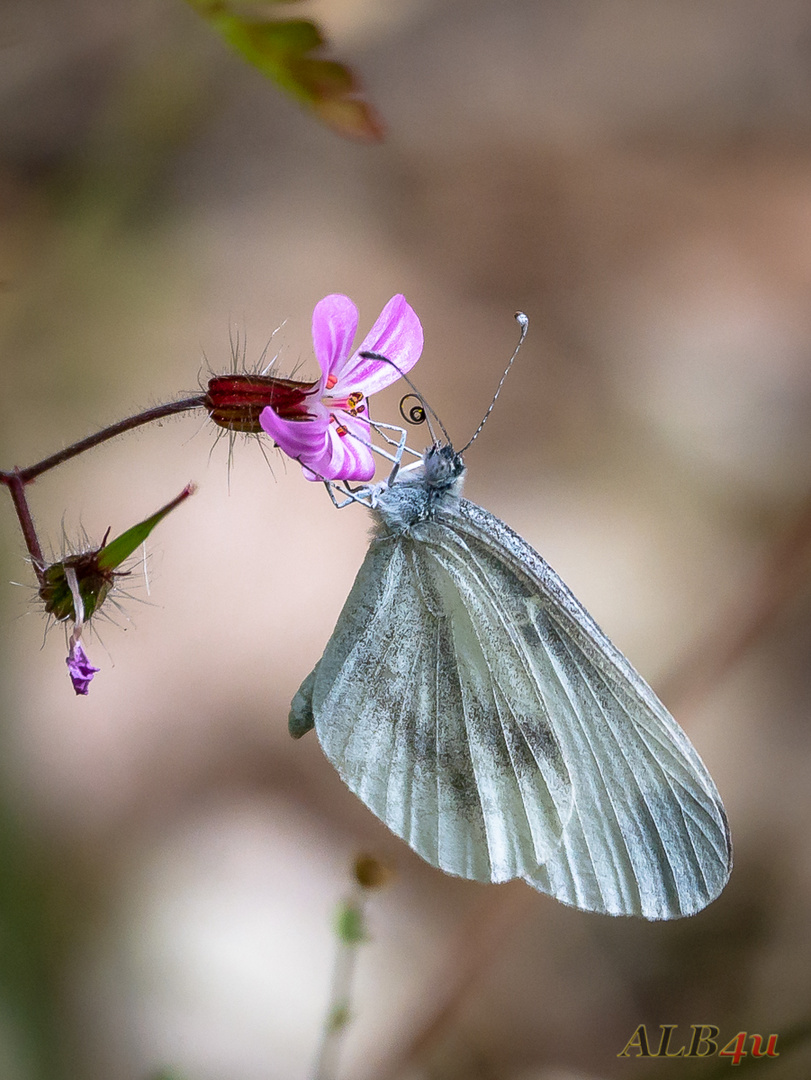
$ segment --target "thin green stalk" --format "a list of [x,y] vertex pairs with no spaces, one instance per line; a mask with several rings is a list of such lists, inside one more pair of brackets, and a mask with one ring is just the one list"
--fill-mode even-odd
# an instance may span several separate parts
[[310,1076],[311,1080],[335,1080],[340,1052],[346,1032],[351,1021],[351,998],[359,947],[366,939],[364,913],[366,899],[361,888],[357,888],[339,909],[336,928],[338,943],[333,970],[327,1009],[317,1052]]

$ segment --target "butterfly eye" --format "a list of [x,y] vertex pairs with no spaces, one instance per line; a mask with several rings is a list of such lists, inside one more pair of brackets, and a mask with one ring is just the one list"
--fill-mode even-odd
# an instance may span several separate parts
[[425,422],[426,418],[426,412],[423,404],[420,398],[414,394],[410,394],[405,396],[401,399],[399,407],[401,415],[406,422],[415,425],[419,425]]

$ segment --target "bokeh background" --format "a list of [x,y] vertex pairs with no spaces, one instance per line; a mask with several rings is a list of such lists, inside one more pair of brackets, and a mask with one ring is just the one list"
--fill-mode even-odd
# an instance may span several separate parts
[[[137,567],[114,623],[98,623],[88,651],[101,670],[87,699],[75,698],[66,675],[63,631],[45,633],[10,500],[1,514],[0,1076],[5,1080],[146,1080],[166,1070],[185,1080],[291,1080],[307,1076],[321,1029],[335,947],[331,921],[357,851],[370,851],[397,868],[392,884],[372,898],[340,1075],[366,1080],[604,1080],[727,1075],[730,1063],[617,1059],[637,1026],[717,1024],[725,1042],[740,1031],[780,1035],[778,1060],[745,1060],[735,1073],[779,1080],[808,1077],[811,1010],[811,598],[806,551],[811,452],[811,8],[794,0],[324,0],[300,11],[319,19],[337,55],[357,69],[390,131],[381,146],[342,142],[229,52],[181,0],[3,0],[0,39],[0,465],[29,464],[109,422],[188,391],[231,365],[232,339],[254,365],[268,342],[281,372],[315,371],[308,328],[313,304],[330,291],[352,295],[367,329],[391,294],[403,291],[422,319],[427,347],[414,377],[459,444],[478,425],[515,342],[514,310],[530,314],[530,335],[485,431],[468,453],[468,494],[517,528],[550,561],[675,712],[714,774],[731,818],[737,865],[723,897],[697,918],[664,926],[585,915],[517,886],[487,887],[450,879],[419,861],[344,788],[311,737],[294,744],[285,732],[289,700],[322,651],[364,552],[368,523],[362,510],[334,511],[322,489],[248,439],[229,446],[196,414],[112,442],[44,477],[29,490],[36,521],[51,547],[128,528],[196,479],[200,490],[149,539],[149,592]],[[378,402],[379,417],[396,415],[396,391]]]

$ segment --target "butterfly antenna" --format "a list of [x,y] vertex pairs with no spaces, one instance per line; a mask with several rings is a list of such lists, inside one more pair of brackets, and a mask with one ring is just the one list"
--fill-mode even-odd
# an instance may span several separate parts
[[520,335],[519,340],[498,385],[492,400],[480,424],[467,444],[461,449],[460,454],[464,453],[478,436],[482,430],[494,407],[505,380],[514,362],[526,336],[528,328],[528,317],[522,312],[516,312],[515,318],[520,328]]
[[415,385],[405,372],[403,372],[395,362],[379,353],[368,351],[359,352],[360,357],[368,359],[374,359],[388,363],[395,368],[420,401],[425,411],[425,416],[431,436],[433,442],[437,442],[436,436],[430,420],[430,414],[434,417],[445,438],[446,442],[451,446],[451,439],[441,420],[435,411],[428,404]]

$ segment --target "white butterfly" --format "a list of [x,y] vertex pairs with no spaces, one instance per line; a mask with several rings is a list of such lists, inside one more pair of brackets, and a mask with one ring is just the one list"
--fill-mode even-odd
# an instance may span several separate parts
[[546,562],[502,521],[459,495],[465,466],[451,446],[436,443],[425,452],[422,465],[361,493],[376,521],[375,536],[323,656],[296,694],[290,711],[290,732],[297,738],[314,726],[326,755],[355,794],[424,859],[447,872],[474,880],[501,882],[516,877],[572,906],[591,911],[666,919],[697,913],[719,895],[731,871],[731,844],[725,812],[714,783],[690,741],[644,681],[606,637]]

